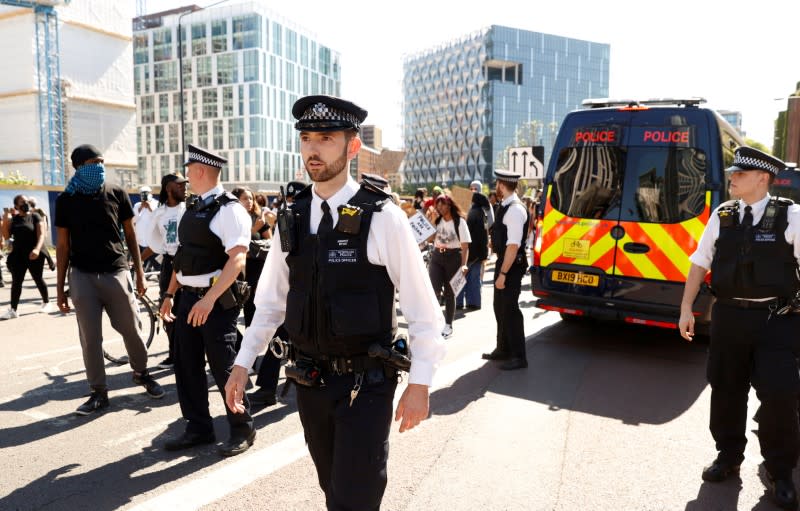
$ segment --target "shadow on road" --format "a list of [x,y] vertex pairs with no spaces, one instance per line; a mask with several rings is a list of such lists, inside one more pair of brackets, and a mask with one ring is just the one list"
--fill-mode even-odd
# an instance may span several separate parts
[[431,409],[434,414],[454,414],[489,392],[544,403],[553,411],[568,410],[617,419],[627,424],[664,424],[679,416],[691,407],[706,386],[705,371],[706,345],[682,341],[674,330],[664,330],[609,323],[577,323],[561,321],[528,338],[527,345],[528,368],[507,373],[499,370],[494,363],[487,363],[477,370],[462,376],[451,386],[434,392],[431,397]]

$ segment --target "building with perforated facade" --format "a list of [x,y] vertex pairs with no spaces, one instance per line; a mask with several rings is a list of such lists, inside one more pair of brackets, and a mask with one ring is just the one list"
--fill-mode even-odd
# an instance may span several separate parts
[[403,95],[403,136],[406,153],[403,177],[414,185],[437,184],[466,184],[475,179],[491,183],[493,168],[507,168],[508,148],[543,145],[547,159],[561,121],[568,112],[579,107],[585,98],[608,96],[610,45],[500,26],[491,26],[407,58],[404,63]]

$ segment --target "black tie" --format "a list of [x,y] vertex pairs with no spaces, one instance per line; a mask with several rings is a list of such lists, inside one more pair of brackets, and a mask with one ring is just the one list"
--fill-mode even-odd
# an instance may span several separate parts
[[326,201],[321,202],[321,208],[323,212],[323,215],[317,231],[317,235],[320,236],[330,233],[333,229],[333,220],[332,216],[330,212],[330,207]]
[[741,224],[745,229],[751,228],[753,226],[753,222],[752,207],[749,205],[745,207],[745,213],[743,218]]

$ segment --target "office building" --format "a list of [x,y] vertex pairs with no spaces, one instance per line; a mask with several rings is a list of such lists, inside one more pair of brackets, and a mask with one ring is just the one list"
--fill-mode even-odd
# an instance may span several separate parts
[[407,58],[404,65],[403,139],[407,153],[404,165],[405,180],[415,185],[440,184],[467,184],[475,178],[490,183],[493,168],[508,168],[508,148],[542,144],[547,159],[560,123],[566,113],[579,107],[585,98],[608,96],[610,46],[606,44],[500,26],[491,26]]
[[[162,175],[182,169],[184,144],[193,143],[223,155],[229,161],[221,176],[223,183],[235,183],[273,190],[304,172],[291,110],[292,105],[300,97],[311,94],[340,95],[340,55],[321,43],[314,35],[265,7],[262,2],[253,1],[231,5],[226,4],[204,10],[194,5],[134,19],[134,73],[137,108],[137,134],[140,171],[145,182],[158,183]],[[183,77],[183,132],[182,136],[179,66]]]

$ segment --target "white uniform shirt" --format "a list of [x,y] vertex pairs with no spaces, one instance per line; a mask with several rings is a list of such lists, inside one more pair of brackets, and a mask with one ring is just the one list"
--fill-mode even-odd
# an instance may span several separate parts
[[504,207],[515,201],[508,209],[503,217],[503,223],[506,227],[507,231],[507,240],[506,245],[520,245],[523,238],[523,234],[527,218],[527,212],[524,205],[520,201],[516,193],[514,193],[502,201],[501,206]]
[[[715,245],[720,233],[720,225],[718,211],[718,206],[711,214],[695,251],[689,258],[692,263],[704,269],[709,270],[715,253]],[[787,213],[788,226],[784,233],[785,240],[793,246],[793,252],[795,257],[800,265],[800,205],[794,204],[789,207]],[[761,219],[771,197],[768,193],[764,198],[750,205],[752,209],[753,225],[757,225]],[[747,204],[739,198],[739,221],[742,222]],[[768,298],[758,300],[768,300]]]
[[[412,361],[408,383],[430,385],[439,362],[444,357],[446,350],[441,334],[444,324],[444,319],[405,213],[393,203],[387,203],[380,212],[373,214],[367,245],[367,257],[370,263],[386,267],[389,277],[399,291],[400,307],[408,323],[409,345]],[[265,348],[279,326],[284,322],[289,284],[289,268],[286,262],[287,253],[280,250],[280,232],[276,230],[274,240],[261,274],[254,299],[256,310],[252,323],[246,330],[235,364],[244,367],[251,367],[256,358]],[[346,203],[359,190],[359,185],[349,177],[347,183],[327,201],[335,226],[338,219],[338,206]],[[313,191],[310,215],[310,231],[315,234],[322,217],[321,200]]]
[[[238,246],[248,248],[251,237],[252,220],[243,206],[238,202],[231,202],[221,207],[217,214],[213,217],[210,223],[210,229],[214,235],[220,238],[226,252]],[[191,276],[184,276],[181,271],[177,273],[177,280],[181,285],[197,287],[208,287],[212,278],[217,276],[221,273],[221,269],[211,273]],[[219,185],[211,190],[201,195],[200,200],[206,199],[210,196],[216,196],[224,192],[223,186]]]
[[185,202],[180,202],[177,206],[169,207],[163,204],[154,212],[149,236],[144,240],[148,243],[146,244],[154,253],[174,256],[177,250],[179,244],[178,239],[178,225],[182,216],[186,209]]
[[138,244],[141,246],[148,246],[147,242],[152,224],[152,220],[154,213],[160,204],[154,197],[148,200],[151,210],[142,207],[142,202],[137,202],[133,207],[134,216],[133,221]]
[[461,243],[471,243],[472,241],[465,218],[460,218],[458,237],[455,231],[454,220],[445,221],[444,219],[440,220],[436,225],[435,248],[452,249],[461,249]]

